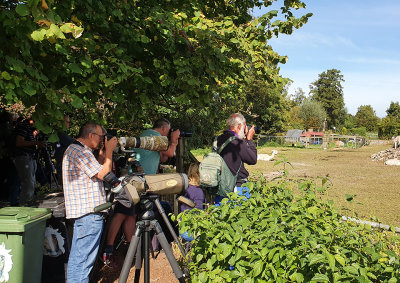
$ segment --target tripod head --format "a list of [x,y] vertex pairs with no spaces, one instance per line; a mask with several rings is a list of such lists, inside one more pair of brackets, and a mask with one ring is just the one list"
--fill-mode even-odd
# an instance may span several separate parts
[[140,200],[139,204],[140,206],[141,212],[138,216],[140,221],[141,220],[151,220],[155,219],[155,214],[153,209],[154,207],[154,201],[159,200],[159,196],[154,194],[147,194],[149,195],[144,195]]

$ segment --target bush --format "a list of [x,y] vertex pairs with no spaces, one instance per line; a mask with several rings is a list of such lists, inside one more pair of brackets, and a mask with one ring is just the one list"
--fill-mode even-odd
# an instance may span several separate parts
[[[181,231],[186,231],[195,237],[191,251],[189,267],[191,275],[191,282],[361,282],[397,282],[396,278],[400,278],[400,259],[398,253],[393,247],[398,247],[400,242],[397,236],[390,234],[385,236],[381,231],[373,230],[370,226],[341,221],[341,216],[331,202],[321,200],[320,195],[326,190],[308,181],[295,185],[285,181],[277,183],[267,183],[262,178],[255,183],[248,184],[252,197],[246,201],[235,194],[230,195],[230,201],[219,207],[211,206],[205,211],[193,210],[180,214],[181,221],[179,225]],[[294,188],[298,193],[294,193]]]

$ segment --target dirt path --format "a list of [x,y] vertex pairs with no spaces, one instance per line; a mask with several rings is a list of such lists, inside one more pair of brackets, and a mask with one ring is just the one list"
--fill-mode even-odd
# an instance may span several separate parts
[[[164,252],[159,252],[156,259],[150,258],[150,282],[174,283],[178,281],[173,273],[168,261]],[[128,245],[124,245],[115,253],[117,262],[119,268],[113,269],[106,266],[102,266],[96,273],[98,279],[92,282],[111,283],[118,282],[120,273],[125,257]],[[133,266],[130,271],[127,282],[133,282],[134,278],[135,271],[135,267]],[[140,278],[140,282],[144,282],[143,268],[142,267]]]

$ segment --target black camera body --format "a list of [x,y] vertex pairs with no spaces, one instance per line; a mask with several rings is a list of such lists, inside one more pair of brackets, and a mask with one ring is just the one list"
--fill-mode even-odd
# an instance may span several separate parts
[[102,142],[104,143],[106,139],[107,141],[114,137],[115,136],[111,134],[107,134],[103,136],[103,138]]
[[[255,134],[260,134],[262,130],[263,129],[259,126],[255,126],[254,128],[255,132]],[[247,130],[248,132],[251,128],[251,126],[247,126]]]
[[[185,137],[192,137],[192,133],[190,132],[180,131],[180,138]],[[169,134],[170,136],[171,132],[172,132],[178,129],[175,129],[171,128]]]

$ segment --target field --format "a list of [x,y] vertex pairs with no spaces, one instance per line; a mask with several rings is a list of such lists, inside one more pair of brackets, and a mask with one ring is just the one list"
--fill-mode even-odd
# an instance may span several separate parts
[[[293,168],[289,166],[285,167],[289,170],[289,178],[294,180],[303,179],[312,179],[321,184],[321,177],[329,176],[330,186],[327,197],[335,202],[336,206],[341,209],[343,215],[350,216],[357,214],[359,218],[396,226],[400,228],[400,195],[399,191],[400,177],[400,166],[385,166],[382,161],[372,161],[370,156],[382,150],[389,149],[389,145],[363,146],[359,149],[337,148],[327,149],[315,148],[267,147],[258,148],[258,153],[265,153],[270,154],[274,148],[280,152],[275,157],[275,161],[263,161],[259,160],[256,165],[246,167],[252,175],[261,174],[268,175],[272,172],[283,171],[282,163],[274,167],[274,162],[285,157],[292,164]],[[346,195],[356,195],[352,203],[346,201]]]

